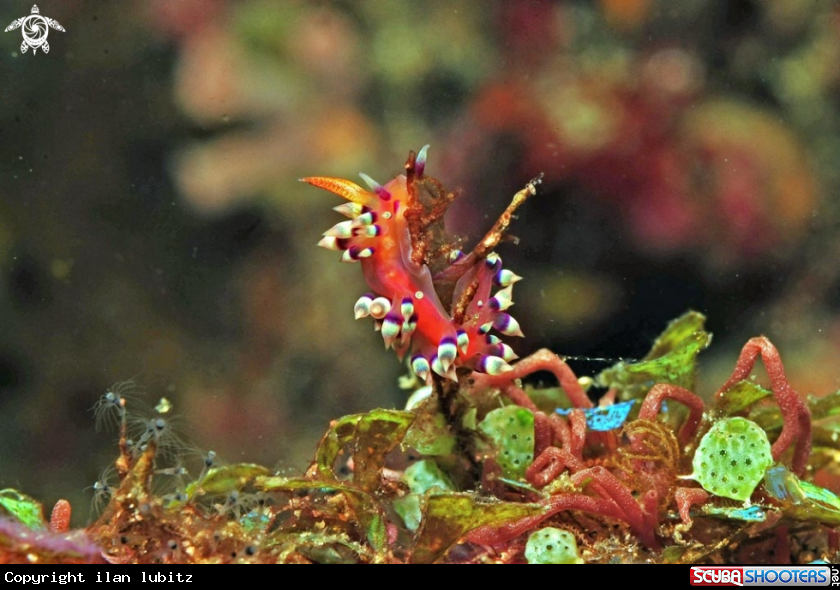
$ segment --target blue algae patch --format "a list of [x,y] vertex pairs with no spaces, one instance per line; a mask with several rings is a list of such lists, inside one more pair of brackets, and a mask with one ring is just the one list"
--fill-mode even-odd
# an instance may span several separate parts
[[[588,428],[593,431],[607,431],[616,429],[622,426],[626,421],[632,406],[636,403],[634,399],[629,401],[617,403],[609,406],[586,409],[582,409],[585,415]],[[561,415],[568,415],[571,409],[563,409],[559,408],[555,411]]]
[[[781,501],[790,501],[791,490],[796,488],[788,484],[793,476],[784,466],[777,465],[768,469],[765,473],[764,481],[765,487],[771,496]],[[796,500],[803,499],[798,497]]]
[[784,515],[801,520],[823,523],[830,526],[840,526],[840,497],[829,490],[808,482],[799,480],[795,475],[782,465],[777,465],[766,470],[764,478],[764,486],[768,493],[782,504],[782,510]]
[[756,505],[751,505],[753,506],[736,508],[730,507],[726,507],[704,506],[701,510],[701,514],[708,516],[719,517],[734,520],[738,520],[748,522],[764,522],[766,519],[766,515],[760,506]]

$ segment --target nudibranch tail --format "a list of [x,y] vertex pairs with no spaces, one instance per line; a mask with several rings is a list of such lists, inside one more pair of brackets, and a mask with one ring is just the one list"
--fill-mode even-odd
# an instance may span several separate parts
[[[490,250],[498,243],[525,191],[533,192],[536,180],[514,198],[514,202],[472,253],[466,255],[445,239],[441,217],[455,196],[445,192],[438,181],[425,175],[428,145],[415,154],[411,152],[405,167],[405,173],[382,185],[365,174],[359,174],[370,191],[350,181],[331,177],[308,177],[301,180],[339,195],[349,201],[334,208],[348,219],[327,230],[318,245],[342,253],[342,262],[360,261],[370,292],[354,302],[354,318],[372,317],[386,348],[394,348],[400,360],[409,352],[411,369],[423,381],[430,382],[433,374],[457,381],[457,369],[463,367],[495,375],[511,370],[509,362],[517,358],[513,350],[490,331],[509,336],[522,336],[518,322],[506,312],[513,304],[512,285],[522,278],[503,268],[501,258]],[[430,267],[438,269],[433,277]]]

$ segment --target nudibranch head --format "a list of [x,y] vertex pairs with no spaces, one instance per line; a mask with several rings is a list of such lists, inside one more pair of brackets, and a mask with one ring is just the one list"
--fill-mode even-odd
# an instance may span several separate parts
[[[357,300],[353,308],[356,319],[371,317],[387,348],[393,347],[401,359],[410,352],[410,366],[420,379],[429,382],[433,373],[457,381],[456,369],[463,367],[495,375],[511,370],[509,362],[517,357],[511,348],[490,331],[509,336],[522,336],[518,322],[505,311],[513,305],[512,286],[521,278],[503,267],[500,257],[493,252],[476,251],[466,256],[447,238],[443,228],[443,214],[456,195],[446,192],[438,181],[424,174],[428,146],[424,146],[416,156],[412,151],[405,166],[405,172],[382,186],[365,174],[360,174],[368,190],[348,180],[330,177],[308,177],[300,180],[334,193],[348,200],[334,209],[349,219],[327,230],[318,245],[342,253],[341,261],[360,262],[370,292]],[[497,243],[505,224],[494,238]]]

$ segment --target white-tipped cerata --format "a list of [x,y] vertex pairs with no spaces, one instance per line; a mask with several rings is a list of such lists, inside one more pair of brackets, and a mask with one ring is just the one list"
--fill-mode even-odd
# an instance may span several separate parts
[[490,375],[497,375],[514,370],[504,359],[496,356],[483,356],[479,363],[479,369],[484,372]]
[[353,236],[353,221],[344,221],[335,225],[322,234],[325,236],[330,236],[347,239]]
[[390,311],[382,321],[381,332],[385,345],[386,349],[390,347],[399,334],[402,321],[398,314]]
[[411,361],[411,367],[414,372],[422,381],[426,381],[430,375],[431,369],[430,365],[427,359],[421,355],[415,355]]
[[511,285],[499,291],[490,299],[489,303],[490,307],[496,311],[504,311],[513,305],[512,296],[512,287]]
[[447,336],[442,339],[438,347],[437,356],[438,361],[440,362],[444,373],[448,372],[449,368],[456,359],[458,354],[458,350],[455,339]]
[[338,238],[331,236],[326,236],[320,240],[317,245],[323,248],[334,251],[340,251],[341,249],[339,246]]
[[524,336],[517,321],[511,316],[505,313],[500,313],[493,322],[493,327],[503,334],[510,336],[517,336],[521,337]]
[[387,315],[391,308],[391,303],[387,298],[381,297],[377,297],[370,303],[370,314],[373,318],[381,320]]
[[373,299],[368,295],[364,295],[358,299],[354,306],[354,311],[355,319],[360,319],[366,317],[370,315],[370,307],[372,303]]
[[431,360],[431,367],[434,372],[441,376],[449,379],[457,382],[457,377],[455,371],[454,365],[449,367],[448,370],[444,369],[437,355],[434,355]]
[[459,328],[456,333],[456,339],[458,348],[462,354],[466,354],[468,350],[469,346],[469,337],[465,330]]
[[334,207],[333,206],[333,210],[343,215],[352,219],[358,216],[363,212],[364,206],[356,203],[351,202],[347,202]]
[[511,271],[506,269],[500,269],[495,276],[495,283],[502,287],[507,287],[521,280],[523,278]]

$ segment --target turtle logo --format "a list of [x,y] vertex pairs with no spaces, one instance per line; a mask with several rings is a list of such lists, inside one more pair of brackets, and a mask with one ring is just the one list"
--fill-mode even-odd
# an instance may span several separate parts
[[33,5],[30,15],[15,20],[7,27],[4,32],[8,32],[22,27],[23,42],[21,45],[21,52],[25,54],[30,47],[35,55],[38,49],[42,49],[44,53],[48,53],[50,48],[47,39],[49,27],[65,33],[65,30],[56,20],[40,15],[37,5]]

